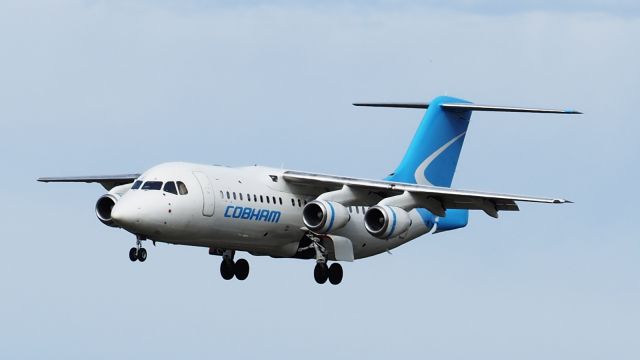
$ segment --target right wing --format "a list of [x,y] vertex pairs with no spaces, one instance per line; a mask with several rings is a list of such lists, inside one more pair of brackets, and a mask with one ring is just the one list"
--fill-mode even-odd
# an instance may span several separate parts
[[93,176],[85,176],[63,177],[42,177],[36,180],[38,181],[47,183],[52,182],[86,183],[100,183],[107,191],[117,186],[127,184],[132,182],[142,174],[125,174],[121,175],[115,175]]
[[290,183],[306,187],[313,192],[326,198],[330,193],[334,198],[348,199],[345,203],[356,198],[359,202],[367,194],[374,194],[378,198],[371,205],[376,203],[394,206],[409,210],[416,208],[425,208],[438,216],[445,216],[445,209],[460,209],[481,210],[493,217],[498,217],[498,211],[519,211],[517,202],[529,202],[555,204],[572,203],[568,200],[556,198],[546,198],[481,192],[394,182],[379,180],[370,180],[295,171],[286,171],[283,175],[284,180]]

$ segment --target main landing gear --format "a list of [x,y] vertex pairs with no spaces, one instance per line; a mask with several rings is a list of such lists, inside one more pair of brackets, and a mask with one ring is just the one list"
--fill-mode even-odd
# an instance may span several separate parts
[[326,262],[317,262],[314,271],[314,277],[315,281],[319,284],[324,284],[328,279],[331,284],[336,285],[340,284],[342,280],[343,276],[343,271],[342,266],[338,263],[333,263],[329,266],[327,266]]
[[220,265],[220,273],[223,279],[227,280],[231,280],[235,276],[239,280],[244,280],[248,277],[250,269],[248,261],[244,259],[240,259],[234,262],[233,260],[235,252],[227,250],[223,254],[223,259]]
[[314,269],[314,279],[319,284],[324,284],[328,279],[331,284],[336,285],[340,284],[343,278],[343,271],[342,266],[338,263],[332,263],[329,267],[327,264],[327,252],[325,247],[321,243],[321,239],[315,236],[308,237],[312,240],[311,246],[315,251],[316,265]]
[[136,246],[131,248],[129,252],[129,259],[133,262],[137,261],[144,262],[147,258],[147,253],[146,249],[142,248],[141,245],[141,240],[143,240],[143,238],[139,237],[137,237],[136,242]]

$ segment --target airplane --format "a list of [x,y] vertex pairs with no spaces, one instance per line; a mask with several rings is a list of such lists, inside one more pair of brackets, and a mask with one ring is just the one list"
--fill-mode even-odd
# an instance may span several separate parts
[[544,198],[452,189],[451,185],[472,112],[483,111],[565,114],[582,114],[578,111],[481,105],[453,97],[438,96],[429,103],[354,103],[355,106],[426,109],[424,116],[405,154],[395,171],[381,181],[255,166],[233,168],[180,162],[162,163],[140,174],[38,178],[40,182],[100,183],[108,192],[97,200],[95,207],[96,216],[104,225],[123,229],[135,235],[137,244],[128,251],[130,261],[145,262],[148,253],[142,245],[143,240],[208,248],[209,254],[221,256],[220,273],[224,280],[245,280],[249,274],[249,262],[244,259],[235,259],[236,252],[246,252],[252,255],[315,260],[314,279],[319,284],[340,284],[343,278],[342,262],[349,262],[387,252],[425,234],[435,234],[462,228],[468,224],[469,210],[479,210],[494,218],[502,211],[519,211],[518,202],[560,204],[572,202],[561,198]]

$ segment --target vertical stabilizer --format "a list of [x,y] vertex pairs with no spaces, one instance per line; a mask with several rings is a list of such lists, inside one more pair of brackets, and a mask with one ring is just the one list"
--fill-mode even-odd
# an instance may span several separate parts
[[445,96],[441,96],[436,98],[429,104],[424,116],[402,160],[393,174],[389,175],[385,180],[443,187],[450,187],[455,171],[471,116],[471,110],[462,109],[446,110],[440,104],[471,104],[468,101]]

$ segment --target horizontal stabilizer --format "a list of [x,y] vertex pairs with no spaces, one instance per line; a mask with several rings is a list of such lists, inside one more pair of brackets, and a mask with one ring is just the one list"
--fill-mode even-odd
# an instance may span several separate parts
[[[567,114],[583,114],[580,112],[575,110],[547,109],[515,107],[484,105],[465,103],[444,103],[439,106],[444,110],[480,111],[509,112],[540,113]],[[429,103],[388,103],[353,103],[354,106],[380,107],[395,108],[402,108],[425,109],[429,108]]]
[[546,109],[532,108],[514,107],[498,106],[484,105],[461,103],[451,103],[447,104],[441,104],[440,106],[445,110],[457,110],[483,111],[506,112],[514,112],[537,113],[544,113],[567,114],[581,114],[583,113],[573,110]]
[[352,105],[356,106],[377,107],[400,108],[428,109],[429,105],[428,103],[355,103]]

